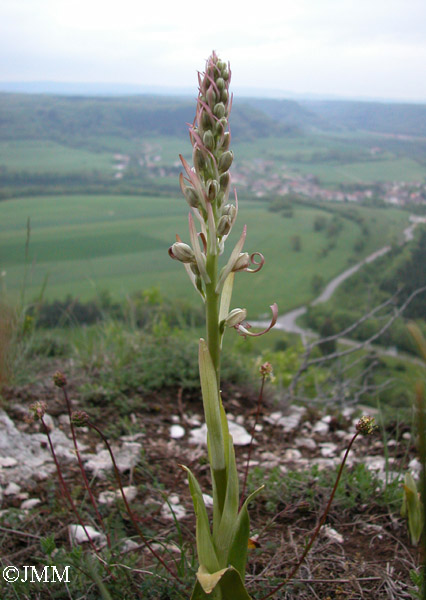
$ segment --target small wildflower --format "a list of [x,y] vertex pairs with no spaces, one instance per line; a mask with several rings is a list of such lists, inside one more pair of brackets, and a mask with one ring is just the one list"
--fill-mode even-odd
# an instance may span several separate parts
[[170,257],[184,263],[191,263],[195,262],[195,256],[193,251],[190,246],[182,242],[175,242],[169,249],[169,253]]
[[62,372],[58,371],[54,373],[53,378],[54,385],[60,388],[66,387],[67,383],[66,377]]
[[88,424],[89,418],[88,414],[84,411],[76,411],[72,413],[71,418],[71,422],[77,427],[83,427]]
[[273,368],[270,362],[264,362],[260,367],[259,369],[262,376],[266,378],[267,377],[273,378]]
[[356,426],[356,431],[362,434],[363,435],[369,435],[373,433],[377,428],[374,417],[368,416],[363,416],[359,421]]
[[31,413],[30,420],[40,420],[44,415],[46,411],[47,406],[45,402],[41,401],[37,401],[29,406],[29,409]]

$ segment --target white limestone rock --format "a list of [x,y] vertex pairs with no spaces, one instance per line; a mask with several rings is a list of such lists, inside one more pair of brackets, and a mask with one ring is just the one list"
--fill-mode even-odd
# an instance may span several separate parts
[[[234,445],[238,446],[242,446],[249,445],[251,440],[251,435],[247,432],[245,428],[232,421],[228,421],[229,431],[233,438]],[[199,428],[191,429],[189,442],[192,444],[207,446],[207,427],[205,423]],[[256,443],[254,439],[252,443]]]

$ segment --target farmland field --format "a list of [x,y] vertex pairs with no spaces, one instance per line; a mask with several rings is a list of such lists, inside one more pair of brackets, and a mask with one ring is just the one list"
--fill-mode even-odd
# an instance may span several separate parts
[[34,173],[68,173],[77,172],[84,173],[96,170],[103,172],[112,172],[113,156],[108,152],[96,153],[81,149],[72,148],[49,140],[21,140],[17,141],[0,141],[0,165],[12,171],[18,170]]
[[[38,293],[46,276],[48,280],[45,296],[51,299],[64,297],[68,294],[83,299],[93,298],[98,292],[107,289],[118,299],[136,290],[156,286],[165,294],[198,302],[198,297],[190,285],[182,266],[168,257],[167,250],[178,232],[187,241],[187,204],[178,195],[174,198],[122,196],[60,196],[14,199],[0,203],[0,259],[1,283],[10,298],[17,298],[25,281],[26,298],[30,299]],[[263,270],[256,275],[240,274],[236,281],[234,305],[247,306],[251,318],[262,314],[271,302],[278,301],[280,312],[313,299],[311,281],[314,274],[320,274],[326,282],[345,268],[349,261],[357,260],[400,235],[408,219],[407,213],[396,210],[353,207],[361,212],[370,228],[362,253],[354,256],[353,246],[360,235],[360,227],[353,221],[343,219],[343,228],[332,249],[322,258],[319,254],[329,241],[324,231],[314,231],[313,222],[321,214],[330,219],[330,214],[320,209],[296,206],[292,218],[284,218],[268,211],[265,202],[241,202],[238,221],[226,248],[229,253],[245,222],[249,226],[245,250],[249,252],[261,251],[267,260]],[[29,217],[31,228],[28,256],[25,261],[26,224]],[[296,234],[300,236],[301,251],[292,251],[291,238]]]

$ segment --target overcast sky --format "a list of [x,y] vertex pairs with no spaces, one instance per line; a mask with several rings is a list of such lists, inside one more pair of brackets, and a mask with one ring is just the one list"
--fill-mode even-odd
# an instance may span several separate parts
[[246,88],[254,88],[347,97],[386,98],[426,102],[426,0],[263,0],[242,2],[213,0],[115,0],[0,0],[0,81],[110,82],[183,87],[196,86],[196,71],[203,69],[205,60],[214,47],[221,58],[231,62],[234,92]]

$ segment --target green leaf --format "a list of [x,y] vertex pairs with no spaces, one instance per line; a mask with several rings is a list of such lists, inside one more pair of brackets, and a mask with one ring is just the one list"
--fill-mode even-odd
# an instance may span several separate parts
[[[203,588],[198,578],[191,597],[191,600],[212,600],[216,599],[225,600],[251,600],[251,599],[238,572],[233,567],[229,567],[211,575],[212,578],[217,578],[215,586],[207,593]],[[210,579],[209,584],[214,579]]]
[[196,539],[198,558],[200,565],[205,565],[209,572],[214,572],[219,571],[220,567],[214,546],[211,534],[208,516],[200,486],[191,471],[186,467],[182,465],[182,468],[187,472],[190,491],[194,505],[194,509],[196,516]]
[[201,338],[199,344],[199,363],[200,377],[204,409],[205,417],[207,426],[211,458],[211,465],[213,470],[218,471],[224,471],[226,466],[225,461],[224,442],[222,430],[222,424],[219,393],[215,369],[205,340]]
[[239,502],[239,485],[232,436],[228,434],[229,456],[227,475],[227,486],[225,500],[219,527],[215,529],[213,537],[220,565],[226,566],[229,565],[228,556],[230,544],[237,521]]
[[248,510],[248,504],[253,500],[255,496],[263,490],[265,486],[262,486],[250,494],[244,503],[239,513],[233,529],[233,534],[229,546],[229,551],[227,559],[227,563],[236,568],[242,578],[244,578],[247,557],[250,524]]
[[421,537],[423,526],[423,516],[421,502],[415,481],[410,473],[406,473],[403,487],[404,491],[404,500],[401,512],[403,516],[408,515],[408,523],[412,544],[417,545]]

